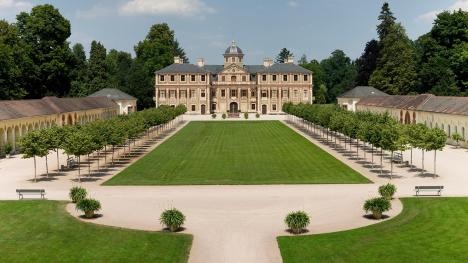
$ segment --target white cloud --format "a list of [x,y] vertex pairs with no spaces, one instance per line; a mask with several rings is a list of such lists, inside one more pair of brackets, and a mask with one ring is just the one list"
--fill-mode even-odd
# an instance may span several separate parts
[[115,9],[110,8],[102,5],[96,5],[87,10],[77,10],[76,13],[76,17],[79,19],[94,19],[98,17],[103,17],[111,15],[115,13]]
[[297,1],[291,0],[289,2],[288,0],[288,5],[291,7],[297,7],[299,4]]
[[10,21],[14,21],[17,14],[24,11],[28,11],[32,8],[33,4],[27,1],[9,0],[0,0],[0,16],[2,19],[6,19]]
[[120,14],[127,15],[144,14],[175,15],[188,16],[192,16],[199,15],[207,13],[213,13],[215,10],[211,7],[207,6],[202,0],[131,0],[121,6],[119,10]]
[[448,11],[452,11],[461,9],[467,11],[468,11],[468,0],[458,0],[450,6],[444,10],[434,10],[421,15],[417,17],[417,20],[420,21],[426,22],[430,22],[434,21],[434,20],[440,12],[447,10]]

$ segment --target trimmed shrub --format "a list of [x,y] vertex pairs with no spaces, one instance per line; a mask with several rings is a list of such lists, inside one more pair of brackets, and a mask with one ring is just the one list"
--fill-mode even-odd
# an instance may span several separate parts
[[379,194],[383,197],[389,200],[391,200],[397,189],[395,185],[388,183],[387,184],[380,186],[378,190]]
[[244,118],[247,119],[248,119],[249,115],[246,111],[244,114]]
[[222,115],[223,120],[224,119],[226,119],[226,114],[224,112]]
[[13,151],[13,146],[9,143],[8,143],[4,146],[5,150],[5,154],[7,155],[11,155]]
[[88,198],[90,199],[85,198],[77,202],[76,207],[76,209],[83,211],[85,214],[85,218],[93,218],[94,216],[94,212],[99,210],[101,209],[101,205],[99,201],[94,199]]
[[285,222],[289,229],[295,234],[299,234],[309,225],[310,221],[308,214],[303,211],[296,211],[288,214],[285,219]]
[[214,120],[217,116],[216,113],[214,113],[211,115]]
[[72,187],[70,190],[69,196],[73,203],[76,203],[86,198],[87,192],[85,188],[81,187]]
[[382,213],[391,209],[391,204],[389,200],[384,197],[376,197],[378,198],[374,198],[366,200],[363,207],[366,212],[366,213],[370,211],[372,212],[374,218],[377,219],[381,219],[382,217]]
[[168,228],[170,232],[175,232],[183,225],[185,221],[185,217],[182,212],[181,212],[175,208],[164,210],[160,217],[160,223]]
[[258,113],[256,113],[255,117],[258,118],[260,117],[260,114]]

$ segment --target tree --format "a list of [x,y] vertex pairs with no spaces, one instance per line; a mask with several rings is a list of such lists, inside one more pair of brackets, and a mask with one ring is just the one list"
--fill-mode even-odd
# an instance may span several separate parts
[[447,136],[443,130],[436,128],[434,128],[429,131],[427,138],[426,136],[427,142],[427,150],[434,150],[434,171],[433,175],[435,178],[436,174],[436,156],[437,150],[442,150],[445,145],[447,137]]
[[38,181],[37,180],[37,175],[36,156],[42,157],[47,155],[48,151],[41,134],[39,131],[32,131],[20,138],[20,143],[23,153],[23,158],[34,158],[34,182]]
[[308,64],[307,56],[304,54],[303,54],[298,61],[298,64],[302,66]]
[[356,81],[356,85],[366,86],[368,85],[370,77],[376,68],[377,64],[377,60],[379,51],[379,45],[377,40],[372,39],[371,41],[367,42],[364,51],[360,57],[356,61],[357,74]]
[[328,90],[327,98],[327,102],[334,102],[337,96],[350,89],[355,86],[355,81],[357,72],[355,66],[342,50],[335,50],[329,58],[322,60],[320,64],[324,74],[324,81]]
[[88,70],[87,72],[88,67],[87,60],[84,48],[82,44],[78,43],[72,47],[74,66],[71,75],[72,80],[71,83],[70,96],[86,96],[88,93],[88,89],[87,85],[88,79]]
[[386,34],[385,38],[381,41],[380,45],[379,56],[377,62],[377,67],[370,77],[369,84],[389,94],[406,94],[413,89],[416,83],[417,76],[416,72],[415,55],[414,49],[412,43],[406,35],[405,31],[400,24],[394,24]]
[[457,133],[453,133],[455,134],[452,134],[452,139],[456,141],[457,145],[457,149],[459,146],[459,141],[463,139],[461,135]]
[[384,2],[381,9],[380,15],[378,17],[378,21],[379,19],[380,23],[377,27],[377,32],[379,36],[380,41],[382,41],[386,38],[387,34],[391,31],[391,27],[394,26],[396,18],[393,15],[387,2]]
[[106,60],[107,52],[105,48],[101,43],[96,41],[92,41],[91,46],[90,53],[90,57],[88,63],[88,81],[87,86],[86,95],[89,95],[95,92],[108,87],[109,74],[107,69]]
[[134,93],[130,88],[130,78],[129,78],[132,73],[132,69],[134,61],[133,60],[130,53],[119,51],[112,49],[107,55],[105,62],[107,70],[109,75],[109,79],[106,85],[111,88],[115,88],[126,92],[130,94]]
[[293,53],[287,49],[286,48],[282,48],[277,56],[275,60],[276,63],[284,63],[288,58],[293,56]]
[[90,135],[78,126],[79,127],[74,127],[68,132],[63,144],[63,148],[66,153],[72,155],[76,156],[78,159],[78,180],[81,181],[80,165],[81,157],[82,155],[86,155],[91,152],[93,148],[92,139]]
[[32,62],[31,68],[27,69],[27,73],[23,72],[23,76],[25,79],[25,88],[28,93],[27,98],[40,98],[46,95],[64,96],[69,93],[70,87],[70,78],[69,78],[73,56],[69,47],[67,40],[71,34],[70,27],[70,22],[61,15],[59,10],[48,4],[33,7],[30,13],[22,12],[17,17],[17,25],[20,38],[24,41],[26,53]]
[[[52,127],[40,130],[40,134],[43,140],[44,144],[48,151],[52,151],[51,150],[56,152],[57,162],[57,171],[60,171],[59,162],[59,151],[62,146],[63,142],[65,138],[65,133],[63,129],[55,125]],[[46,157],[46,165],[47,163],[47,155]],[[48,168],[47,170],[47,175],[48,173]],[[46,167],[48,167],[47,164]]]
[[322,68],[320,63],[316,60],[312,60],[309,62],[304,64],[301,62],[299,62],[299,65],[313,72],[313,80],[314,96],[315,98],[314,103],[320,104],[324,104],[326,103],[327,93],[328,90],[325,82],[324,79],[325,78],[323,69]]
[[174,55],[180,57],[184,62],[185,63],[189,63],[189,60],[184,50],[180,45],[177,39],[174,39]]

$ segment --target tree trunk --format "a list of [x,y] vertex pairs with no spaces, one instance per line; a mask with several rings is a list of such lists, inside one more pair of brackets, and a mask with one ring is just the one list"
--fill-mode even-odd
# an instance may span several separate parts
[[433,176],[435,179],[436,173],[436,154],[437,150],[434,150],[434,172]]
[[60,172],[59,157],[59,149],[56,149],[57,161],[57,171]]
[[390,158],[391,168],[390,179],[392,179],[393,171],[393,158],[394,152],[392,149],[391,154],[391,160]]
[[46,160],[46,173],[47,179],[49,177],[48,166],[48,156],[47,155],[45,156]]
[[89,154],[87,155],[88,167],[88,176],[89,178],[91,173],[90,172],[90,166],[91,160],[90,162]]
[[373,143],[371,146],[371,156],[372,162],[371,160],[372,164],[372,168],[374,168],[374,160],[373,156],[374,158],[373,151]]
[[97,166],[98,175],[100,172],[100,150],[98,150]]
[[107,165],[107,147],[105,144],[104,149],[105,164]]
[[412,153],[413,147],[411,147],[410,150],[410,166],[412,167],[413,166],[412,161]]
[[32,157],[34,158],[34,182],[37,182],[37,178],[36,180],[37,176],[36,161],[36,156]]
[[380,172],[381,176],[383,172],[383,150],[381,147],[380,156],[381,154],[380,159],[380,167],[381,165],[380,169],[381,167]]
[[422,163],[421,176],[424,174],[424,150],[422,150]]
[[360,140],[356,139],[356,144],[357,142],[356,148],[356,152],[357,156],[355,157],[359,158],[359,141]]
[[81,182],[80,166],[80,156],[78,156],[78,181]]
[[116,146],[112,145],[112,159],[111,164],[114,165],[114,155],[115,147]]

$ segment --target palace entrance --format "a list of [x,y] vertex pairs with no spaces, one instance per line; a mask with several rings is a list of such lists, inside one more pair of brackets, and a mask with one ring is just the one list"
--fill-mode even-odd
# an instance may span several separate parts
[[201,105],[201,113],[202,115],[206,114],[206,107],[203,103],[203,105]]
[[231,102],[229,108],[229,113],[238,113],[238,104],[235,102]]
[[262,105],[262,114],[267,114],[267,106],[266,105]]

